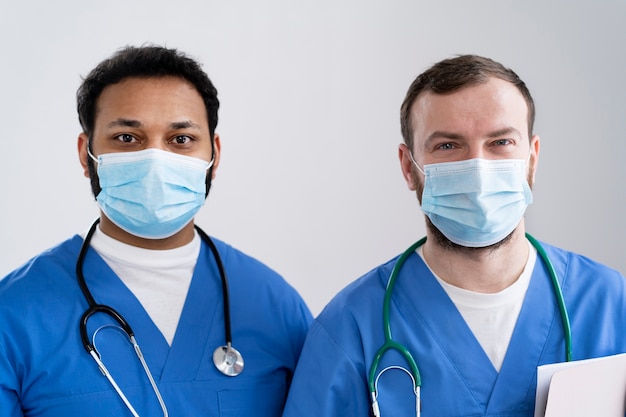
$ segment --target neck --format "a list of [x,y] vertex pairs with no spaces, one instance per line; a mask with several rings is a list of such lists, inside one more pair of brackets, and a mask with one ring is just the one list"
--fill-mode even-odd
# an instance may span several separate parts
[[193,220],[177,233],[169,237],[161,239],[148,239],[139,237],[131,234],[120,228],[116,225],[101,212],[100,220],[101,219],[99,227],[102,232],[110,237],[126,244],[146,249],[159,250],[163,250],[174,249],[185,245],[192,241],[194,234],[194,225]]
[[528,244],[525,238],[523,220],[506,241],[492,247],[482,248],[462,248],[446,247],[440,244],[430,231],[427,232],[428,239],[423,248],[424,259],[436,275],[446,282],[459,288],[482,293],[495,293],[503,290],[513,284],[520,276],[528,259]]

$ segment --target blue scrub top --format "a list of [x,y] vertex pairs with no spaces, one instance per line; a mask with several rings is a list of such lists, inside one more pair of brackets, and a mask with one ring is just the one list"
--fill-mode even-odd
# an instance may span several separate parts
[[[510,416],[532,417],[534,412],[537,366],[565,361],[564,332],[552,285],[545,264],[538,259],[501,370],[497,372],[455,306],[419,256],[414,253],[406,261],[396,282],[390,307],[391,329],[394,340],[406,346],[418,364],[422,380],[422,417]],[[382,311],[385,289],[396,258],[370,272],[350,285],[336,296],[313,323],[306,340],[283,415],[287,417],[326,416],[370,416],[370,396],[366,380],[374,355],[384,342]],[[626,352],[626,281],[619,273],[578,255],[545,245],[560,280],[572,327],[574,360]],[[415,398],[410,377],[401,370],[393,369],[384,373],[379,380],[379,403],[382,416],[415,416]],[[387,351],[378,369],[398,365],[408,368],[405,360],[396,351]]]
[[[214,240],[222,258],[229,281],[233,346],[242,353],[245,363],[244,373],[236,377],[225,376],[214,367],[212,357],[215,348],[225,343],[222,292],[219,272],[209,248],[203,243],[177,330],[171,348],[135,297],[92,248],[86,255],[84,267],[86,281],[97,303],[112,306],[130,323],[171,416],[277,416],[281,414],[286,395],[311,317],[303,300],[280,276],[262,264],[218,240]],[[125,416],[131,414],[81,344],[78,321],[88,306],[76,282],[75,266],[82,238],[77,236],[35,258],[0,282],[0,416]],[[89,320],[89,335],[97,330],[96,345],[105,364],[137,412],[143,416],[162,416],[161,409],[132,347],[106,316],[99,314]]]

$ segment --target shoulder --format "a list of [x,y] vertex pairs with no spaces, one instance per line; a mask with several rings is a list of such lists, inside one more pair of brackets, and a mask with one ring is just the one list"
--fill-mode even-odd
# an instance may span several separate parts
[[356,334],[368,333],[372,327],[377,326],[381,319],[385,289],[389,276],[397,258],[396,258],[376,267],[349,284],[333,297],[315,320],[318,331],[325,333],[339,345],[350,344],[354,339]]
[[[382,305],[387,281],[396,259],[392,260],[375,268],[358,278],[343,289],[332,299],[314,321],[308,333],[285,409],[285,415],[364,415],[368,413],[368,407],[365,375],[369,364],[371,334],[379,328],[382,333]],[[311,392],[320,394],[311,401]],[[334,388],[319,390],[320,385],[326,387],[331,386]]]
[[272,303],[273,309],[288,309],[299,312],[298,316],[304,315],[308,324],[310,313],[308,308],[300,295],[290,283],[274,270],[257,259],[216,238],[211,237],[221,257],[227,278],[233,303],[241,302],[249,303],[255,299],[260,308],[261,300],[265,303]]
[[542,246],[558,273],[563,275],[566,282],[569,280],[573,280],[589,284],[595,283],[600,284],[605,284],[624,285],[624,277],[616,270],[583,255],[542,242]]
[[549,260],[552,264],[563,289],[565,295],[572,299],[603,300],[604,308],[616,308],[626,312],[626,279],[616,270],[582,255],[547,244],[543,243],[543,247]]
[[[42,338],[46,338],[45,346],[53,346],[66,338],[65,327],[76,326],[72,315],[77,305],[80,305],[80,289],[76,280],[75,266],[82,239],[79,235],[75,237],[39,254],[8,275],[0,281],[0,351],[5,349],[5,355],[12,351],[15,358],[25,353],[21,351],[27,346],[40,346]],[[53,329],[57,332],[33,331],[33,329]],[[40,351],[46,351],[43,347]]]
[[238,271],[249,270],[259,274],[270,276],[279,277],[278,273],[268,266],[254,257],[217,238],[211,236],[211,239],[215,245],[223,262],[225,267],[227,266]]
[[28,296],[33,296],[41,292],[47,292],[58,286],[63,286],[67,284],[66,278],[70,277],[75,278],[75,265],[82,241],[81,236],[75,235],[75,236],[43,252],[32,258],[24,264],[0,280],[0,298],[13,297],[23,293]]
[[272,285],[280,287],[290,287],[284,278],[273,269],[254,257],[249,255],[225,242],[215,238],[211,237],[218,251],[221,258],[229,280],[235,282],[243,281],[248,285]]
[[264,346],[272,346],[273,352],[283,352],[284,360],[290,359],[294,367],[302,347],[304,340],[312,319],[311,313],[302,297],[282,276],[263,263],[226,243],[211,237],[222,260],[228,284],[231,316],[234,329],[249,329],[240,338],[255,336],[257,344],[262,338]]
[[381,298],[383,294],[392,269],[397,259],[397,257],[374,268],[352,282],[342,289],[330,302],[325,308],[322,315],[333,315],[342,311],[354,309],[359,310],[371,305],[372,301]]

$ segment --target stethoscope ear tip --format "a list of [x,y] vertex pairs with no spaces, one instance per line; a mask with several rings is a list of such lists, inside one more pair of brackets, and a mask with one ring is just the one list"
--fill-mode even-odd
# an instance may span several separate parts
[[231,346],[226,345],[224,346],[220,346],[213,352],[213,361],[216,368],[223,374],[227,376],[237,376],[243,371],[244,365],[243,358],[239,351],[238,351]]

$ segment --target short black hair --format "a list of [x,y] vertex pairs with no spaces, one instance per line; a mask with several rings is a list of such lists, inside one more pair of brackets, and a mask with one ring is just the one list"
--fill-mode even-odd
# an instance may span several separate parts
[[94,129],[95,121],[96,102],[103,90],[108,86],[119,82],[128,77],[140,77],[144,78],[170,76],[179,77],[192,84],[201,96],[205,104],[209,127],[210,136],[213,140],[218,120],[219,101],[217,97],[217,91],[213,84],[198,62],[177,50],[159,46],[147,45],[138,47],[132,46],[127,46],[119,50],[109,58],[101,62],[85,77],[77,92],[77,109],[80,123],[84,133],[91,137]]

